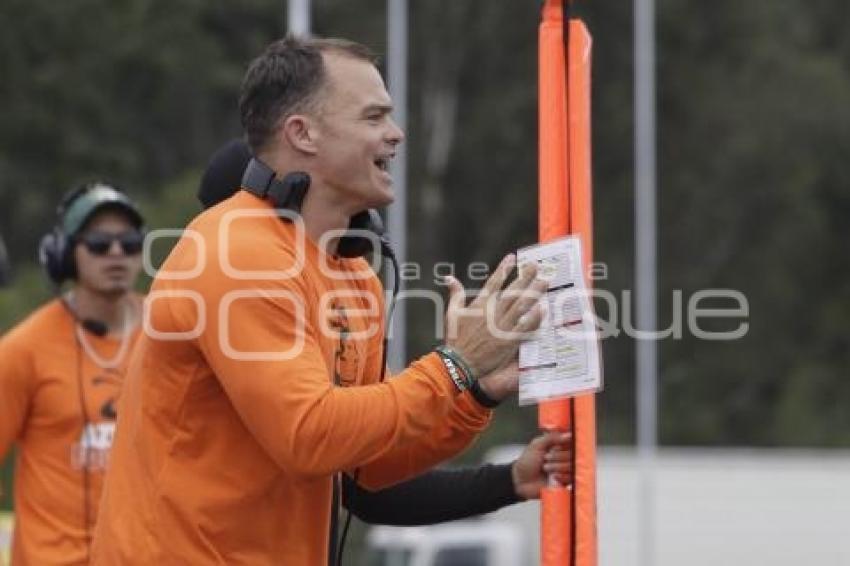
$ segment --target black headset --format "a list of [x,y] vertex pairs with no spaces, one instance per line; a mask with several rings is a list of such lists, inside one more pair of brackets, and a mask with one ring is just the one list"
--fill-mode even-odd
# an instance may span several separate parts
[[[310,185],[310,176],[304,172],[290,172],[280,180],[272,169],[256,157],[252,157],[248,163],[242,178],[241,185],[243,189],[260,198],[269,200],[276,208],[289,210],[299,214]],[[348,229],[352,232],[341,237],[337,247],[337,255],[347,258],[361,257],[376,252],[394,260],[394,254],[387,238],[380,215],[375,209],[369,209],[352,216]],[[372,232],[380,243],[380,250],[374,249],[374,239],[361,234],[365,231]]]
[[143,229],[143,221],[140,210],[123,192],[111,185],[100,182],[82,184],[67,192],[63,197],[57,209],[57,221],[51,231],[44,235],[40,242],[38,252],[39,260],[61,303],[70,315],[87,331],[97,336],[105,336],[109,330],[108,326],[102,321],[82,317],[61,293],[61,286],[65,281],[77,278],[77,267],[74,258],[74,250],[76,233],[82,225],[70,234],[64,226],[68,212],[79,199],[85,198],[97,189],[106,193],[104,198],[90,204],[90,211],[84,214],[83,224],[89,215],[102,207],[115,206],[128,213],[138,228]]
[[102,182],[82,184],[66,193],[57,208],[57,221],[52,230],[42,237],[38,250],[39,259],[49,280],[57,286],[66,281],[77,278],[77,269],[73,253],[76,235],[82,224],[71,233],[64,227],[68,213],[79,200],[97,193],[101,196],[89,204],[89,211],[83,213],[83,223],[94,211],[107,206],[115,206],[128,213],[138,229],[143,229],[143,219],[138,207],[122,192],[113,186]]
[[90,190],[91,185],[82,185],[66,193],[57,208],[57,222],[49,232],[43,236],[40,242],[38,252],[39,260],[49,280],[55,285],[61,285],[64,281],[76,278],[77,274],[73,251],[74,246],[72,241],[73,235],[66,233],[62,224],[68,209],[77,199]]

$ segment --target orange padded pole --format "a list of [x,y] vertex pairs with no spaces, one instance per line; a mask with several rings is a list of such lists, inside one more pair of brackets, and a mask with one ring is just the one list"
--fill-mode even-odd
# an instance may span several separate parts
[[[543,242],[568,234],[577,234],[581,239],[586,268],[592,261],[592,211],[590,133],[590,70],[591,38],[583,22],[571,18],[564,27],[564,0],[546,0],[539,30],[539,240]],[[551,485],[542,492],[541,557],[543,566],[597,566],[596,511],[596,457],[595,396],[590,394],[571,399],[543,402],[539,408],[539,427],[544,430],[572,431],[574,440],[574,482],[572,487]]]

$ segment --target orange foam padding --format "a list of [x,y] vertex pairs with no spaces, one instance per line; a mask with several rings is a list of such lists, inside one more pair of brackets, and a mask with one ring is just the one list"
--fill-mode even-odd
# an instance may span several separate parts
[[569,509],[571,497],[569,489],[561,487],[556,488],[546,487],[541,492],[542,511],[541,522],[541,566],[562,566],[570,563],[571,557],[571,533],[570,529],[564,530],[564,524],[569,525],[570,521]]
[[[546,0],[539,32],[539,240],[543,242],[568,234],[577,234],[581,238],[585,267],[592,262],[592,209],[590,131],[590,72],[591,38],[583,22],[572,18],[569,23],[569,87],[566,80],[563,29],[563,0]],[[539,408],[539,426],[545,430],[573,430],[575,451],[574,494],[564,488],[546,488],[542,502],[543,542],[541,553],[545,566],[597,566],[596,505],[596,448],[595,395],[589,394],[572,399],[543,402]],[[561,553],[565,540],[570,552]]]

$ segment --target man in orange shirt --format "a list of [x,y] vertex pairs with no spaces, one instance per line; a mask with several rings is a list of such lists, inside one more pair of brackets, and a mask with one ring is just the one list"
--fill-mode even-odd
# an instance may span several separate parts
[[88,565],[90,540],[97,514],[104,474],[114,430],[115,404],[132,345],[139,333],[141,298],[132,290],[141,266],[143,217],[127,196],[108,185],[98,183],[84,186],[70,193],[60,206],[57,227],[43,239],[40,252],[48,275],[57,288],[68,279],[74,282],[72,289],[37,310],[0,339],[0,459],[4,458],[12,444],[17,445],[14,490],[15,527],[12,548],[13,566]]
[[[342,475],[341,504],[353,515],[368,523],[392,525],[425,525],[466,518],[490,512],[526,499],[539,499],[541,487],[553,480],[563,485],[571,485],[572,453],[569,434],[559,435],[550,433],[533,439],[515,462],[497,465],[487,464],[474,468],[450,469],[434,469],[384,489],[370,491],[360,487],[349,475]],[[252,157],[251,150],[242,138],[234,138],[215,151],[202,177],[197,196],[204,207],[209,208],[231,197],[239,191],[243,175]],[[470,391],[480,405],[490,408],[498,406],[500,402],[488,398],[480,389]],[[343,534],[338,554],[342,553]]]
[[353,216],[392,202],[392,182],[385,168],[404,136],[390,117],[391,101],[370,55],[363,47],[347,41],[287,38],[273,44],[249,66],[240,95],[242,122],[257,160],[251,188],[200,214],[190,224],[159,271],[147,300],[145,333],[138,342],[124,386],[114,447],[93,545],[93,564],[196,564],[317,566],[328,563],[336,537],[333,527],[338,508],[339,472],[351,474],[363,487],[380,488],[408,478],[463,450],[488,423],[490,411],[472,399],[468,390],[480,376],[479,386],[491,399],[501,399],[516,387],[516,356],[521,333],[536,329],[542,316],[536,302],[546,286],[529,268],[501,292],[514,261],[508,256],[467,310],[459,281],[452,280],[446,343],[393,378],[383,382],[384,291],[369,263],[349,251],[342,238]]

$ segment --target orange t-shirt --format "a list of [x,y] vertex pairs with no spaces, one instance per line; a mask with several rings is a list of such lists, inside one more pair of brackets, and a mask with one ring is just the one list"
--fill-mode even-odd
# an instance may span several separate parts
[[[131,333],[123,347],[121,338],[97,337],[85,332],[81,342],[77,335],[75,321],[57,299],[38,310],[0,339],[0,459],[5,456],[13,443],[17,445],[14,493],[15,525],[12,546],[12,566],[84,565],[88,563],[89,544],[98,510],[104,474],[115,427],[115,406],[132,344],[140,332]],[[104,370],[97,362],[107,365]]]
[[115,442],[93,546],[93,565],[199,564],[316,566],[326,564],[334,473],[359,469],[359,482],[373,489],[406,479],[463,450],[489,421],[490,413],[457,391],[436,354],[427,355],[396,377],[379,384],[384,307],[382,286],[364,259],[338,259],[324,254],[294,225],[276,218],[269,204],[243,191],[196,217],[164,263],[147,298],[146,333],[139,339],[123,389]]

